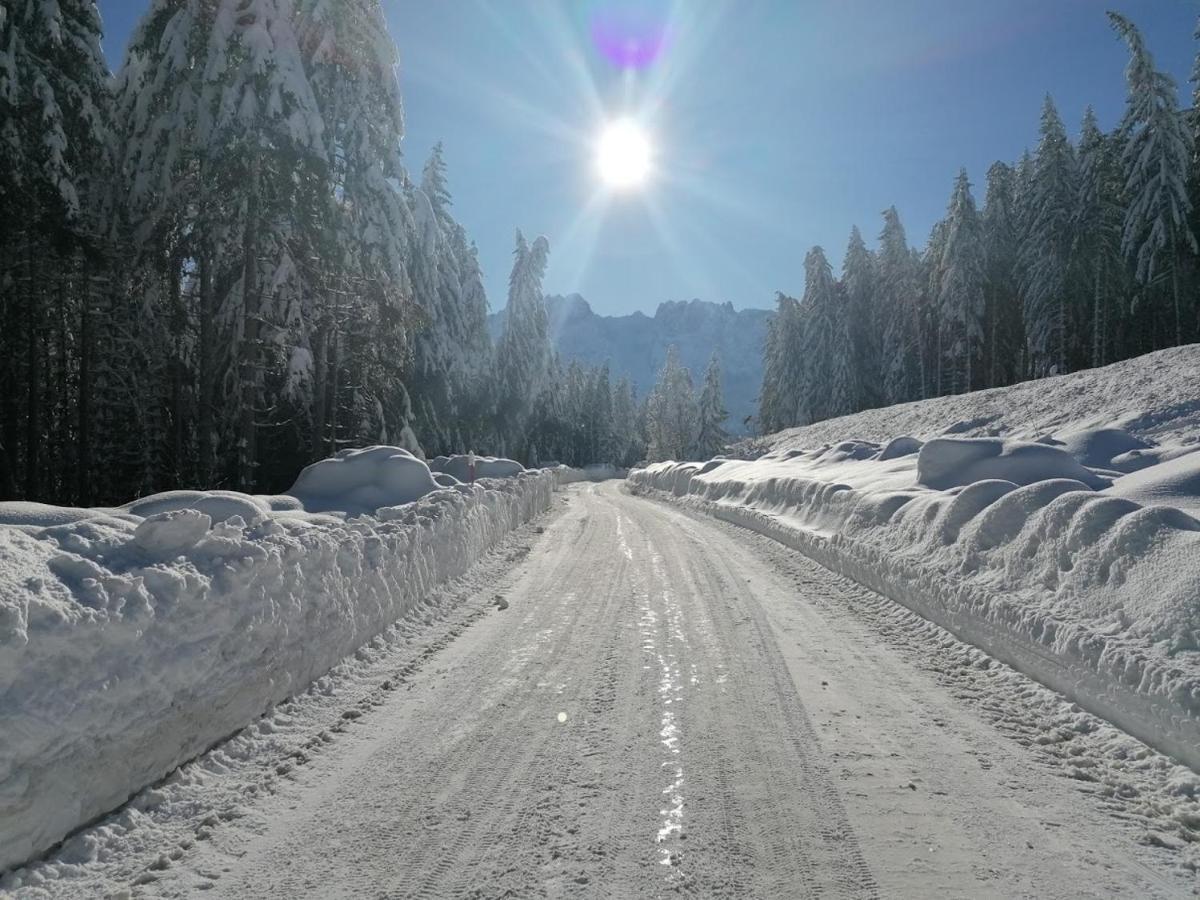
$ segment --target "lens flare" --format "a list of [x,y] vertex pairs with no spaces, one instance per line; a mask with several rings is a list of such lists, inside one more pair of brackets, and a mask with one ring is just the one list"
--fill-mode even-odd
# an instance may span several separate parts
[[668,34],[665,19],[653,10],[631,5],[615,5],[596,10],[591,16],[590,31],[593,43],[599,53],[617,68],[639,70],[647,68],[657,60],[665,48]]

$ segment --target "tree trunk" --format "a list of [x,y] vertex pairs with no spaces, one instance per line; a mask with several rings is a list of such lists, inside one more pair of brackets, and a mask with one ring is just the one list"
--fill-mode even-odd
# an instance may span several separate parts
[[184,335],[186,320],[182,295],[181,275],[182,259],[178,252],[171,253],[168,269],[168,290],[171,312],[171,327],[173,346],[170,369],[171,437],[171,486],[180,486],[184,480],[185,433],[183,404],[184,388]]
[[332,350],[329,376],[330,388],[329,408],[327,416],[328,426],[328,447],[326,455],[333,456],[337,449],[339,390],[339,380],[341,360],[341,345],[342,339],[335,320],[333,324],[334,332],[332,338],[333,346]]
[[314,359],[314,374],[312,424],[310,439],[310,459],[315,461],[324,455],[324,440],[326,421],[328,382],[328,349],[329,339],[327,322],[322,321],[318,327],[315,337],[313,349]]
[[1178,270],[1178,261],[1172,261],[1172,280],[1173,302],[1175,325],[1175,341],[1174,346],[1181,346],[1183,343],[1182,326],[1182,319]]
[[206,243],[202,238],[199,257],[200,320],[198,358],[199,375],[198,396],[198,465],[199,487],[205,489],[212,488],[214,476],[213,457],[213,438],[214,434],[213,408],[215,388],[214,327],[212,260]]
[[40,406],[41,354],[40,297],[35,285],[32,238],[26,245],[26,291],[28,322],[28,333],[26,350],[28,383],[26,387],[25,467],[23,493],[25,499],[36,500],[40,493],[38,462],[41,454],[40,439]]
[[257,456],[257,416],[259,369],[257,347],[259,334],[258,235],[260,171],[260,160],[256,157],[251,164],[245,229],[243,237],[243,331],[240,380],[242,393],[241,402],[238,449],[238,480],[241,490],[252,492],[255,485]]
[[1093,294],[1092,351],[1091,365],[1098,368],[1102,364],[1103,346],[1101,326],[1101,300],[1102,270],[1103,266],[1102,259],[1098,258],[1095,267]]
[[93,502],[91,482],[92,460],[91,436],[92,418],[92,352],[93,348],[92,303],[94,284],[93,261],[90,254],[84,257],[81,278],[81,291],[79,348],[76,501],[81,504],[89,504]]

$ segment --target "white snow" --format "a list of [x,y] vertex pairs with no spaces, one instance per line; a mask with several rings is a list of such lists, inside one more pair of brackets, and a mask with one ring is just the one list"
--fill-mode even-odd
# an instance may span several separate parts
[[[518,475],[527,470],[518,462],[510,459],[485,456],[475,456],[475,478],[506,478]],[[439,456],[430,462],[430,467],[434,472],[447,474],[462,482],[466,482],[470,479],[468,455],[454,455],[452,456]]]
[[285,497],[259,497],[220,491],[173,491],[111,509],[63,509],[28,503],[0,503],[0,783],[0,869],[20,863],[130,796],[306,686],[400,617],[438,584],[459,575],[506,533],[549,507],[555,477],[550,472],[528,472],[442,489],[423,462],[397,447],[371,447],[308,466]]
[[433,478],[430,467],[407,451],[396,447],[377,446],[363,449],[342,450],[333,457],[311,464],[302,471],[288,494],[298,499],[309,512],[339,511],[349,514],[372,514],[381,508],[411,503],[440,488]]
[[758,530],[877,590],[1026,672],[1146,741],[1200,770],[1200,519],[1200,345],[1156,353],[1098,370],[988,391],[872,410],[763,438],[759,459],[660,463],[630,474],[634,487],[662,490],[724,518]]
[[590,464],[582,468],[561,465],[551,466],[548,470],[554,473],[557,485],[562,485],[584,481],[593,482],[599,482],[614,479],[624,479],[628,473],[625,469],[618,468],[609,463]]

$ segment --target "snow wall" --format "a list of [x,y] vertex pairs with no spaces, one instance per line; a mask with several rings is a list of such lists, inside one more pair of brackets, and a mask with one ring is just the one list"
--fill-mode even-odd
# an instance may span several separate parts
[[[659,463],[629,474],[631,490],[675,500],[761,533],[886,596],[1037,680],[1200,772],[1200,521],[1177,508],[1147,505],[1099,492],[1107,481],[1082,472],[1080,481],[1066,476],[1077,460],[1020,445],[997,447],[995,442],[947,444],[902,438],[886,445],[853,440],[807,452],[780,450],[757,461],[715,460],[704,463]],[[935,490],[916,482],[922,473],[931,480],[950,489]],[[1200,463],[1200,452],[1186,458]]]
[[0,563],[0,871],[22,863],[261,715],[274,704],[296,694],[421,601],[436,586],[461,574],[509,532],[550,507],[555,475],[531,470],[442,490],[424,463],[393,447],[345,452],[306,469],[289,496],[257,497],[231,492],[171,492],[111,510],[75,510],[32,504],[0,504]]

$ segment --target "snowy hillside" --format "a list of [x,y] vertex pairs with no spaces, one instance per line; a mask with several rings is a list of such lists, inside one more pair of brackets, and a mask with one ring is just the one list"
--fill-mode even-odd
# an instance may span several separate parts
[[659,464],[630,474],[635,487],[661,489],[720,516],[766,533],[914,610],[1194,767],[1200,767],[1200,370],[1200,344],[1150,354],[1105,368],[998,389],[869,411],[761,438],[759,459]]
[[[714,348],[720,357],[728,419],[725,427],[733,434],[746,434],[745,418],[757,414],[757,398],[762,380],[762,347],[770,311],[754,309],[735,310],[730,303],[721,304],[697,300],[661,303],[652,318],[640,312],[625,316],[598,316],[582,296],[574,295],[545,297],[551,337],[565,364],[573,359],[593,366],[609,362],[614,381],[625,375],[635,384],[640,398],[647,395],[665,361],[667,348],[674,343],[679,349],[683,365],[690,370],[694,383],[698,385]],[[504,330],[505,310],[490,315],[488,323],[495,341]]]
[[436,459],[435,470],[398,447],[349,450],[307,467],[287,495],[255,496],[229,491],[171,491],[110,509],[75,509],[20,502],[0,503],[0,807],[0,869],[23,861],[248,723],[288,696],[296,694],[421,602],[433,587],[463,573],[504,535],[549,507],[554,482],[580,473],[530,472],[510,460],[479,459],[480,483],[462,484],[449,473],[467,474],[461,457]]

